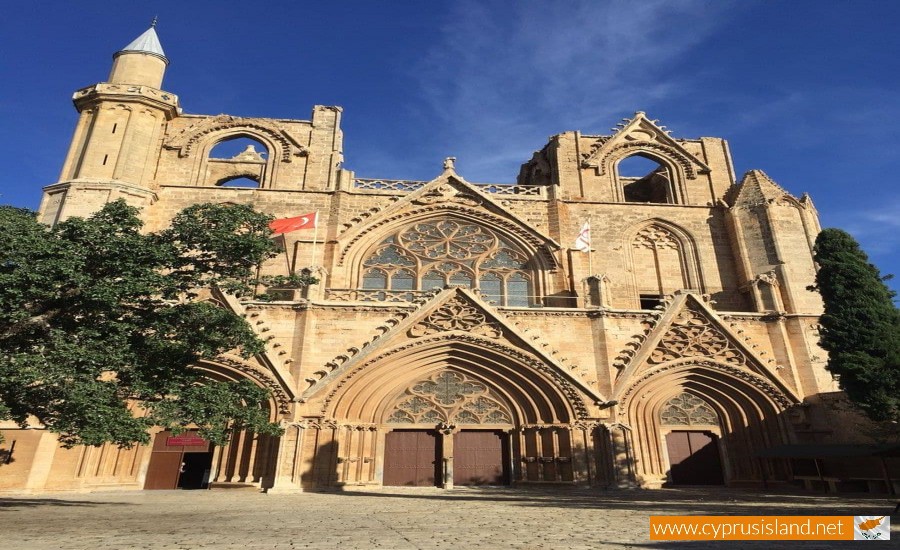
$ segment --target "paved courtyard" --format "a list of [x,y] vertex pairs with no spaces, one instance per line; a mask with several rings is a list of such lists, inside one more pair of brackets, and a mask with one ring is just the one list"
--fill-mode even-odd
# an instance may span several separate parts
[[[193,549],[197,548],[442,549],[489,549],[708,548],[715,546],[742,548],[773,548],[773,542],[680,542],[649,542],[647,516],[667,514],[762,515],[889,515],[897,502],[884,498],[799,494],[770,494],[746,491],[689,489],[610,491],[530,489],[466,488],[452,490],[388,488],[369,492],[340,492],[281,495],[220,491],[154,491],[0,497],[0,549]],[[848,542],[779,542],[782,548],[847,548]],[[898,516],[894,518],[891,544],[899,546]]]

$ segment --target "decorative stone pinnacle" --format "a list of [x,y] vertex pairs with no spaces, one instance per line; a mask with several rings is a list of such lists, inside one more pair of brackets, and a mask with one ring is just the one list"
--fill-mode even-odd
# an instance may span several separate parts
[[455,165],[456,157],[446,157],[443,162],[443,169],[446,170],[455,170]]

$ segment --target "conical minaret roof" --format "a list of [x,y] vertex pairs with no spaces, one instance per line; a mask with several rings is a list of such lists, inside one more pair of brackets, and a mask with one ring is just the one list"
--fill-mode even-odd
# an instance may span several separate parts
[[154,23],[143,33],[117,53],[116,56],[126,53],[134,52],[150,54],[159,57],[168,63],[157,34],[155,30],[155,19]]

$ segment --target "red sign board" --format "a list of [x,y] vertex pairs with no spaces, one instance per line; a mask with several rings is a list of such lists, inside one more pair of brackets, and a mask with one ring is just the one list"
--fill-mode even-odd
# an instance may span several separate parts
[[194,447],[199,446],[204,446],[208,445],[208,441],[195,435],[180,435],[180,436],[167,437],[166,444],[168,446],[190,446]]

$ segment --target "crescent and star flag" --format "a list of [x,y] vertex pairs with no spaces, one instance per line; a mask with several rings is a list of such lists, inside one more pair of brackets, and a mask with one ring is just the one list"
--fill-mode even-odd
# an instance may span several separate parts
[[318,212],[315,212],[295,217],[274,220],[269,223],[270,228],[274,234],[282,234],[302,229],[317,228]]
[[591,233],[590,222],[585,222],[576,239],[575,238],[574,248],[582,252],[590,252],[591,248]]

